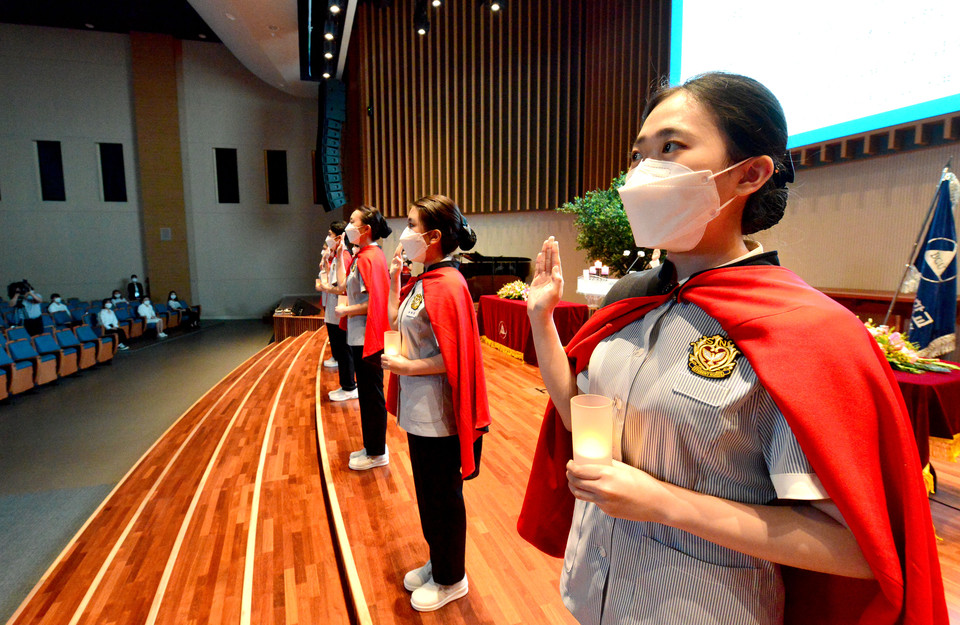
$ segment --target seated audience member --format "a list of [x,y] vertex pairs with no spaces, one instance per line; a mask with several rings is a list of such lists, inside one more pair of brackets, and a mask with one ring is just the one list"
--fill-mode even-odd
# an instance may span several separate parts
[[175,291],[169,291],[167,305],[172,310],[177,310],[181,311],[182,321],[186,327],[194,329],[200,327],[200,316],[198,311],[190,307],[188,303],[180,301]]
[[131,276],[130,281],[127,286],[128,301],[133,301],[142,299],[146,295],[146,291],[142,283],[141,284],[135,274]]
[[18,283],[14,283],[8,286],[8,294],[11,298],[10,304],[15,310],[15,318],[18,324],[22,325],[32,337],[43,333],[42,308],[41,309],[42,296],[33,289],[28,282],[25,280]]
[[98,322],[104,334],[114,336],[120,350],[127,350],[128,348],[124,343],[127,339],[125,332],[119,326],[118,320],[113,310],[114,302],[110,299],[105,299],[102,301],[103,307],[97,314]]
[[63,304],[62,298],[59,293],[53,293],[51,296],[51,301],[46,311],[52,315],[57,312],[68,312],[68,308],[64,302]]
[[114,304],[121,303],[126,303],[127,301],[123,296],[120,290],[114,290],[114,291],[110,299]]
[[166,338],[168,335],[163,332],[164,327],[162,318],[158,317],[153,307],[149,298],[145,297],[137,309],[137,313],[139,317],[143,318],[148,326],[154,326],[158,338]]

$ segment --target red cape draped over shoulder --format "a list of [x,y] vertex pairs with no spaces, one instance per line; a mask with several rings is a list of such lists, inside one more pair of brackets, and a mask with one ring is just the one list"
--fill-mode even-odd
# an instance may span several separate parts
[[[385,331],[389,330],[389,325],[387,317],[387,298],[389,294],[389,274],[384,254],[378,245],[370,244],[361,248],[348,268],[347,275],[355,263],[368,294],[368,307],[366,318],[362,357],[366,358],[382,350]],[[346,329],[346,317],[342,317],[340,325],[341,329]]]
[[[696,275],[668,295],[625,299],[598,310],[565,349],[576,373],[585,369],[596,344],[674,296],[680,303],[693,303],[717,320],[749,361],[762,384],[785,417],[819,479],[847,522],[876,578],[864,581],[782,566],[786,593],[785,624],[948,624],[948,617],[929,507],[921,477],[918,452],[904,403],[890,367],[873,339],[855,316],[788,270],[777,266],[722,267]],[[565,476],[565,464],[572,456],[572,439],[550,402],[544,419],[518,526],[521,535],[544,552],[562,558],[575,503]]]
[[[478,429],[491,425],[477,322],[472,300],[464,278],[456,268],[446,266],[426,272],[403,287],[400,296],[401,302],[411,292],[417,281],[423,281],[424,300],[433,332],[437,339],[452,392],[454,410],[460,446],[462,475],[467,476],[476,470],[472,443],[484,433]],[[386,406],[391,414],[397,415],[399,395],[398,376],[390,375]]]

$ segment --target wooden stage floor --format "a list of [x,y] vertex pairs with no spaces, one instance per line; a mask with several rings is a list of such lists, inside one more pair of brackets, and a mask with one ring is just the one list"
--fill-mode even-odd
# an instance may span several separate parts
[[[484,346],[483,350],[494,424],[485,439],[480,477],[464,484],[468,523],[466,563],[471,592],[437,612],[420,614],[412,609],[401,578],[428,558],[419,523],[405,435],[391,417],[387,431],[390,465],[359,474],[346,468],[349,452],[360,448],[358,402],[329,403],[326,393],[338,386],[336,370],[322,369],[326,336],[323,329],[270,345],[241,365],[193,405],[133,467],[47,572],[7,624],[143,623],[369,623],[574,624],[557,591],[561,561],[542,554],[517,536],[515,525],[546,398],[538,370]],[[941,491],[931,500],[952,620],[960,620],[960,464],[937,463]]]

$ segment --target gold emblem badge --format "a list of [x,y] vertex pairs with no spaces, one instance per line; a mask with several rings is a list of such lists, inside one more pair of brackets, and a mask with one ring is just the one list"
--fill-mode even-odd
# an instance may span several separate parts
[[423,298],[422,294],[418,293],[413,297],[411,304],[411,309],[415,310],[419,309],[423,302]]
[[710,337],[705,336],[691,344],[692,350],[688,360],[689,369],[698,375],[709,378],[725,378],[730,376],[736,364],[735,359],[741,353],[732,341],[720,335],[715,335]]

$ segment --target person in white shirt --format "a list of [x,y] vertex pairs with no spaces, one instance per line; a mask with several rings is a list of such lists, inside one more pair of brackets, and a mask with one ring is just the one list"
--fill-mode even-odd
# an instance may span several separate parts
[[51,315],[57,312],[68,312],[68,307],[63,303],[62,298],[59,293],[54,293],[51,297],[52,301],[49,305],[47,311]]
[[175,291],[169,291],[167,305],[172,310],[180,310],[185,327],[195,329],[200,327],[200,320],[198,311],[179,299]]
[[129,348],[123,343],[127,340],[126,333],[119,326],[118,320],[113,309],[114,304],[110,298],[102,300],[103,307],[98,313],[97,318],[104,335],[114,336],[118,343],[117,347],[121,350],[126,350]]
[[144,319],[148,326],[154,326],[156,330],[158,338],[166,338],[168,335],[163,332],[164,327],[162,318],[158,317],[153,307],[149,298],[145,297],[137,309],[138,316]]

